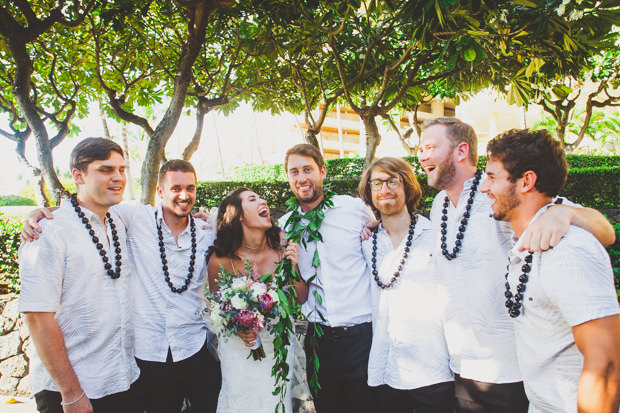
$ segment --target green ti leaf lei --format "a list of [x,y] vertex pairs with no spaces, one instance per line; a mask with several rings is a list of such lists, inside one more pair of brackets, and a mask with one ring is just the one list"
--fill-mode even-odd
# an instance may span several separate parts
[[[291,213],[285,224],[286,239],[302,245],[307,250],[307,242],[314,241],[323,241],[320,229],[327,208],[333,207],[333,198],[335,193],[326,185],[323,189],[324,195],[323,200],[313,209],[304,214],[300,213],[300,205],[296,197],[291,198],[285,203]],[[280,303],[284,311],[291,316],[301,316],[301,306],[295,302],[296,291],[292,287],[295,281],[301,281],[301,277],[288,259],[282,259],[278,265],[275,271]],[[286,362],[288,340],[294,333],[293,317],[282,317],[276,327],[280,335],[274,342],[275,363],[271,375],[276,377],[277,384],[288,379],[288,366]],[[314,395],[320,388],[318,381],[318,372],[319,364],[317,339],[323,335],[322,329],[318,323],[313,323],[314,333],[309,343],[312,350],[311,360],[306,365],[313,369],[309,385]],[[318,249],[314,253],[312,264],[316,273],[305,282],[310,283],[316,278],[320,260]],[[322,298],[315,289],[313,293],[317,303],[322,304]],[[281,404],[283,408],[284,394],[281,392],[281,399],[279,404],[276,408],[276,413]],[[321,320],[325,321],[324,316],[315,308],[316,313]],[[274,392],[274,396],[280,391],[280,387],[285,391],[285,386],[279,386]],[[303,218],[308,220],[307,224],[300,224]]]

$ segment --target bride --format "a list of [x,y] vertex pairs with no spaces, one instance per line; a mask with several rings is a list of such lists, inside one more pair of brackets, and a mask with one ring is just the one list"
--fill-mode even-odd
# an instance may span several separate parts
[[[283,258],[289,259],[296,267],[298,256],[298,245],[291,242],[284,249],[281,245],[280,230],[272,224],[268,205],[260,196],[246,188],[238,188],[226,197],[219,206],[217,220],[217,238],[208,253],[208,274],[209,290],[217,291],[220,266],[229,272],[245,274],[245,261],[249,260],[251,266],[261,275],[273,273],[278,262]],[[220,340],[218,348],[222,371],[222,386],[219,397],[217,413],[234,413],[247,411],[273,413],[281,397],[271,395],[275,388],[275,381],[271,374],[273,363],[273,336],[264,328],[258,334],[263,345],[266,357],[258,361],[248,358],[249,349],[257,338],[257,332],[242,333]],[[294,287],[297,293],[297,301],[303,304],[308,294],[308,289],[304,282],[298,282]],[[292,380],[288,380],[285,403],[286,412],[292,412],[291,386]],[[292,343],[288,353],[287,362],[292,374],[294,359],[294,349]]]

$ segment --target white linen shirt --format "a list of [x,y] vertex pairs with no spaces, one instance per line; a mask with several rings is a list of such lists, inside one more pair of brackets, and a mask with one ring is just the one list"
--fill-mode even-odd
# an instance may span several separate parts
[[[372,313],[373,334],[368,369],[368,385],[375,386],[386,384],[392,388],[404,390],[413,389],[454,380],[449,365],[449,357],[440,316],[443,298],[438,295],[434,265],[430,254],[433,241],[433,235],[430,220],[418,215],[410,250],[397,282],[389,289],[381,289],[376,283],[371,273]],[[398,247],[394,249],[390,236],[380,224],[377,233],[377,267],[380,279],[385,283],[389,282],[401,261],[407,238],[403,239]],[[373,237],[362,243],[364,255],[369,267],[372,268]]]
[[[530,402],[530,412],[577,412],[577,388],[583,365],[583,357],[576,346],[571,328],[580,324],[619,313],[618,304],[609,257],[604,248],[589,232],[572,225],[559,244],[546,252],[534,254],[524,296],[522,312],[514,321],[518,355],[526,393]],[[519,252],[520,241],[509,252],[510,261],[509,282],[514,295],[528,251]],[[548,207],[543,207],[537,214],[535,219]]]
[[[466,378],[489,383],[507,383],[521,381],[514,340],[513,325],[505,309],[504,286],[508,251],[513,245],[511,228],[507,223],[498,221],[492,218],[491,200],[481,192],[476,193],[460,251],[455,259],[449,261],[441,254],[440,227],[445,191],[441,191],[435,198],[431,211],[431,218],[435,240],[434,254],[437,269],[440,292],[446,295],[447,303],[443,316],[443,320],[452,371]],[[456,208],[450,201],[448,206],[447,237],[448,251],[452,251],[460,223],[464,214],[473,179],[466,181]]]
[[196,222],[196,240],[197,248],[193,276],[187,290],[181,294],[172,292],[164,278],[154,211],[157,211],[157,223],[161,225],[166,252],[167,265],[171,281],[176,288],[182,287],[187,276],[191,252],[191,233],[189,224],[177,237],[178,245],[164,221],[161,204],[155,207],[138,203],[116,205],[112,209],[119,213],[126,224],[128,248],[135,266],[134,289],[136,336],[136,357],[142,360],[158,362],[166,362],[169,347],[174,361],[184,360],[197,353],[205,343],[207,328],[199,312],[203,303],[205,277],[207,269],[205,253],[212,244],[216,234],[212,229],[206,230]]
[[[121,220],[114,212],[109,211],[118,233],[122,257],[121,276],[114,280],[108,276],[100,255],[83,223],[74,210],[69,200],[62,200],[59,209],[53,212],[54,220],[43,220],[39,223],[43,230],[38,240],[22,244],[19,252],[21,287],[19,302],[19,312],[52,312],[62,334],[70,363],[87,397],[95,399],[128,390],[130,386],[140,375],[134,356],[133,312],[131,298],[131,274],[126,244],[125,229]],[[45,390],[59,392],[33,346],[30,361],[32,394]],[[115,267],[115,255],[110,224],[104,228],[98,216],[82,206],[81,208],[105,250],[111,264]]]
[[[361,199],[343,195],[337,195],[332,198],[334,206],[325,210],[325,217],[319,230],[322,236],[323,242],[307,241],[307,249],[301,244],[298,265],[303,279],[307,280],[315,275],[315,269],[312,265],[314,253],[318,248],[320,262],[316,277],[309,285],[309,293],[307,301],[302,306],[302,311],[309,321],[334,327],[341,326],[350,326],[371,321],[370,294],[370,274],[361,249],[360,234],[367,222],[374,218],[372,212]],[[279,225],[283,229],[290,212],[279,219]],[[315,293],[320,295],[322,303],[316,300]],[[303,218],[301,223],[305,224],[309,221]],[[320,318],[318,311],[326,320]]]

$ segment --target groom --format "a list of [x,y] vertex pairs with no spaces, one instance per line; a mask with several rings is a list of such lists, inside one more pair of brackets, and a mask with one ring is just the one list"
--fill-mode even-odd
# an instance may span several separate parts
[[[326,169],[321,153],[313,145],[299,144],[289,149],[286,154],[285,166],[289,183],[299,205],[298,209],[282,217],[278,223],[288,232],[295,231],[298,225],[309,225],[307,213],[320,206],[325,216],[318,228],[323,241],[310,241],[306,239],[307,248],[300,247],[299,268],[303,279],[308,283],[310,293],[301,310],[310,322],[304,344],[307,360],[307,374],[309,384],[317,372],[320,389],[313,393],[315,407],[318,413],[335,412],[372,412],[369,388],[367,384],[367,369],[372,336],[370,298],[370,275],[361,248],[360,234],[366,223],[373,218],[372,212],[360,199],[346,196],[326,194],[323,187]],[[285,224],[293,212],[301,218],[285,228]],[[332,206],[324,204],[331,200]],[[319,363],[315,363],[315,353]],[[312,226],[318,223],[314,220]]]

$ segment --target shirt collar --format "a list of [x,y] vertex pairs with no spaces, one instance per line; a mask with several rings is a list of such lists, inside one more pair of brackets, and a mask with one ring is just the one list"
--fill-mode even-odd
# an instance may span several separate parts
[[[156,205],[157,219],[155,223],[163,228],[166,228],[170,233],[170,231],[165,222],[163,218],[163,207],[161,203],[161,202]],[[187,225],[179,234],[179,236],[185,233],[189,233],[190,222],[188,221]],[[196,225],[197,229],[200,225]]]
[[[412,240],[412,242],[422,235],[423,231],[432,230],[432,226],[430,221],[419,215],[417,217],[417,221]],[[383,226],[381,221],[378,226],[378,232],[384,236],[389,237],[389,235]],[[399,245],[406,241],[407,236],[405,236]]]
[[[97,222],[101,222],[98,215],[82,205],[79,205],[81,210],[84,214],[85,218],[92,222],[94,218]],[[73,214],[77,217],[70,199],[65,199],[61,199],[60,208],[63,209],[70,210],[72,214]],[[104,221],[107,221],[107,219],[104,215]]]

